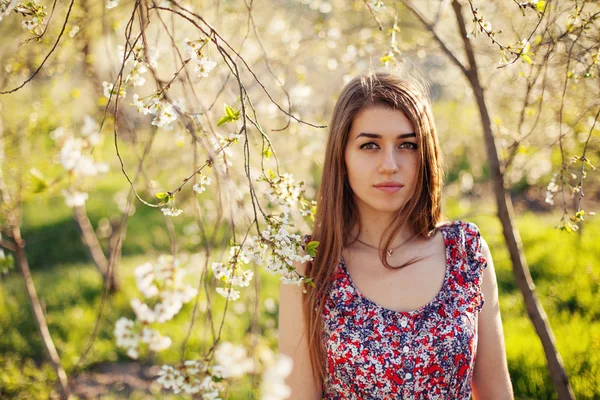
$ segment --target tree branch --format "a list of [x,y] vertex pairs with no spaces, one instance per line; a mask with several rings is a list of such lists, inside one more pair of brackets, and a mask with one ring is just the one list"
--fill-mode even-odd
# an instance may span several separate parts
[[402,0],[402,2],[406,8],[410,10],[419,20],[432,35],[443,51],[450,59],[463,73],[468,76],[469,70],[456,56],[449,48],[436,31],[434,26],[426,20],[416,8],[407,0]]

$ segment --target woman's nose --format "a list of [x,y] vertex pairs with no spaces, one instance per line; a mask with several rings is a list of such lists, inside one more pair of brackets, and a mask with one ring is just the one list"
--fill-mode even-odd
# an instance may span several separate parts
[[395,160],[394,149],[383,150],[385,151],[382,153],[383,158],[381,161],[379,168],[379,172],[383,174],[392,174],[398,171],[399,167],[396,158]]

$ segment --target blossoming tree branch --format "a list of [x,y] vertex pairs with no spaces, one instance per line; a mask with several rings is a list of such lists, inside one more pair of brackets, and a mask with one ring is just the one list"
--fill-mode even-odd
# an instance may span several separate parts
[[[298,83],[288,92],[282,68],[262,41],[254,1],[247,0],[222,7],[241,8],[227,13],[216,6],[198,7],[179,1],[109,0],[99,5],[89,1],[43,4],[36,1],[0,0],[0,23],[16,19],[27,37],[20,43],[27,46],[48,45],[28,73],[7,70],[15,79],[2,78],[0,94],[14,94],[41,79],[62,48],[83,37],[86,71],[98,99],[95,112],[82,113],[70,126],[55,126],[49,133],[59,171],[47,171],[34,167],[27,170],[31,193],[40,193],[58,188],[80,229],[83,242],[104,280],[104,291],[95,326],[72,374],[76,376],[93,346],[105,313],[107,297],[118,285],[116,278],[128,221],[138,204],[164,215],[171,245],[171,254],[159,254],[134,269],[137,292],[130,295],[131,315],[119,318],[112,329],[116,343],[132,360],[176,347],[164,326],[188,306],[193,312],[181,350],[180,363],[162,366],[157,381],[166,389],[212,399],[225,398],[231,386],[248,374],[262,379],[253,386],[265,400],[288,397],[284,380],[292,368],[290,358],[276,355],[263,344],[253,322],[249,343],[231,343],[220,338],[231,304],[259,294],[258,275],[260,268],[287,284],[312,285],[311,277],[298,274],[293,264],[312,260],[318,250],[318,242],[307,242],[301,232],[307,233],[317,206],[309,189],[281,166],[276,147],[286,145],[280,137],[305,129],[322,133],[325,127],[311,119],[323,104],[310,98],[311,86],[306,84],[307,67],[297,65]],[[293,5],[304,12],[315,13],[314,26],[324,26],[316,36],[290,27],[283,18],[269,17],[268,31],[280,39],[281,54],[293,64],[311,40],[334,54],[318,62],[333,72],[348,64],[344,80],[365,66],[367,57],[393,69],[402,65],[407,54],[414,51],[420,58],[429,57],[424,40],[402,40],[403,11],[410,11],[444,55],[471,84],[488,123],[484,128],[495,158],[500,197],[505,195],[504,187],[525,179],[536,184],[553,166],[540,173],[541,163],[529,166],[521,151],[528,142],[540,147],[560,146],[560,166],[544,186],[548,205],[560,194],[563,214],[559,228],[574,233],[585,216],[595,214],[582,208],[584,178],[594,167],[586,152],[600,112],[597,101],[578,114],[575,122],[563,121],[564,109],[577,106],[583,93],[596,92],[600,47],[594,40],[600,11],[590,1],[572,2],[560,10],[554,1],[513,1],[511,5],[472,1],[432,2],[421,9],[412,2],[299,0]],[[13,185],[3,152],[0,179],[3,206],[2,246],[17,255],[47,354],[55,368],[63,396],[69,396],[69,383],[54,345],[29,273],[20,232],[20,185]],[[490,120],[480,80],[486,71],[477,67],[474,46],[486,38],[490,44],[481,50],[502,71],[518,70],[524,80],[521,114],[510,129],[499,119]],[[85,211],[95,181],[109,172],[109,163],[97,149],[108,138],[128,187],[119,200],[120,218],[107,226],[110,248],[104,251]],[[203,249],[198,257],[186,257],[178,249],[173,222],[189,216],[195,218]],[[187,342],[194,329],[198,311],[205,313],[210,339],[200,358],[185,358]],[[92,8],[101,15],[104,40],[100,53],[105,63],[92,62],[91,40],[82,24]],[[439,33],[450,2],[457,16],[460,40],[453,43]],[[587,138],[581,154],[573,154],[565,130],[585,127]],[[559,134],[532,139],[543,111],[559,118],[547,127]],[[152,149],[174,143],[183,155],[152,159]],[[523,20],[522,37],[507,39],[499,27]],[[519,12],[495,22],[485,6]],[[542,107],[548,92],[561,98],[558,111]],[[546,78],[560,68],[564,68],[564,86],[554,86]],[[566,63],[550,64],[560,46],[569,51]],[[225,241],[209,234],[208,225],[226,228]],[[225,302],[217,320],[210,306],[216,297]],[[306,153],[314,152],[315,135],[306,134]],[[341,43],[356,30],[359,44]],[[465,58],[451,50],[457,43],[463,43]],[[568,196],[576,199],[574,213],[567,206]],[[514,95],[497,92],[497,98],[513,100]],[[340,20],[355,21],[345,32]],[[190,267],[201,265],[201,273],[190,273]],[[1,149],[6,148],[7,136],[0,136]],[[164,168],[170,172],[168,178],[158,179]],[[467,30],[464,15],[473,22]],[[115,28],[108,34],[111,21]]]

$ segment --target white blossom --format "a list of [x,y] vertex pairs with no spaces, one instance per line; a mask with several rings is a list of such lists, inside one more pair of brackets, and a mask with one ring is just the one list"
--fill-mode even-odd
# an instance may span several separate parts
[[209,186],[211,183],[211,178],[205,175],[201,174],[200,173],[200,178],[199,182],[194,185],[193,186],[193,190],[199,194],[203,193],[206,189],[206,186]]
[[62,127],[58,127],[50,133],[50,135],[51,139],[58,143],[62,142],[66,135],[66,132],[64,128]]
[[215,60],[207,57],[202,57],[198,59],[192,59],[192,63],[194,63],[194,72],[200,77],[206,78],[211,71],[215,68],[217,64]]
[[382,11],[386,10],[386,7],[382,0],[374,0],[370,3],[370,7],[375,11]]
[[155,71],[158,67],[158,58],[160,54],[159,48],[155,47],[151,52],[148,58],[148,65],[154,69]]
[[262,376],[261,384],[260,388],[262,400],[280,400],[289,398],[291,394],[291,389],[285,384],[285,378],[292,372],[293,362],[291,358],[284,354],[279,354],[277,361],[265,370]]
[[71,137],[66,139],[61,149],[60,156],[60,161],[64,168],[69,171],[74,169],[76,166],[78,161],[81,156],[82,147],[83,143],[81,139]]
[[245,271],[240,271],[238,275],[235,275],[228,280],[233,286],[246,287],[248,287],[253,277],[253,271],[251,270],[243,270]]
[[205,375],[207,371],[207,366],[199,360],[186,360],[184,365],[176,369],[168,365],[162,365],[157,382],[167,389],[171,389],[177,394],[183,391],[189,394],[195,394],[200,393],[203,399],[212,400],[220,400],[219,393],[220,385],[212,380],[211,376]]
[[78,174],[85,176],[95,176],[100,173],[104,173],[108,172],[109,166],[105,163],[95,163],[92,158],[84,155],[80,155],[75,166],[72,169]]
[[198,77],[204,78],[208,77],[208,74],[216,67],[217,63],[214,59],[207,57],[202,55],[202,49],[206,42],[205,40],[191,40],[187,38],[183,39],[183,43],[185,50],[190,56],[190,64],[192,64],[194,68],[194,72],[198,75]]
[[154,313],[157,322],[162,323],[166,322],[172,319],[176,315],[178,314],[182,307],[182,302],[177,299],[170,297],[166,295],[161,302],[157,303],[154,308]]
[[302,285],[303,281],[303,277],[297,277],[281,276],[280,279],[284,284],[294,284],[300,286]]
[[65,201],[68,207],[83,206],[88,198],[88,193],[76,191],[68,190],[62,190],[62,193],[65,198]]
[[156,321],[156,317],[153,311],[146,304],[142,302],[138,299],[132,299],[130,304],[135,314],[137,319],[141,322],[146,324],[150,324]]
[[152,264],[148,262],[139,266],[135,268],[134,273],[135,278],[138,289],[146,298],[150,298],[158,295],[159,291],[157,287],[154,282],[155,275],[154,274],[154,268]]
[[545,202],[551,205],[555,204],[553,199],[554,195],[558,190],[559,188],[556,182],[556,181],[558,177],[558,173],[555,173],[553,176],[546,189],[546,195]]
[[109,99],[110,99],[111,95],[115,95],[118,93],[120,97],[125,97],[126,95],[126,91],[124,87],[122,86],[119,87],[119,91],[118,92],[113,83],[109,83],[105,81],[103,83],[103,92],[105,97]]
[[160,127],[167,125],[176,120],[177,116],[175,108],[169,103],[164,101],[157,104],[155,114],[156,115],[151,124]]
[[159,297],[160,301],[156,303],[152,310],[138,300],[132,301],[132,307],[138,318],[141,322],[150,323],[154,322],[163,323],[172,319],[181,309],[183,305],[189,302],[196,297],[198,293],[197,289],[183,282],[183,278],[185,274],[183,270],[179,268],[179,261],[175,258],[171,256],[160,256],[156,264],[146,263],[138,266],[134,271],[137,287],[147,299]]
[[148,344],[148,346],[151,351],[158,352],[166,349],[170,347],[172,342],[170,337],[162,336],[158,331],[145,327],[142,332],[141,341]]
[[212,269],[216,279],[221,280],[222,280],[227,277],[229,273],[227,267],[226,269],[223,263],[213,262],[212,265]]
[[175,207],[170,208],[166,207],[162,207],[161,210],[165,216],[170,216],[175,217],[180,215],[183,211],[184,210],[173,208]]
[[106,7],[107,9],[111,9],[115,7],[119,4],[119,0],[107,0]]
[[17,0],[0,0],[0,21],[1,21],[3,17],[9,15],[12,11],[17,5],[18,4]]
[[216,287],[216,292],[227,299],[231,301],[234,301],[240,298],[240,292],[231,288],[226,288]]
[[106,98],[110,98],[111,96],[112,91],[114,87],[114,84],[104,81],[103,83],[103,87],[104,95]]
[[[254,370],[254,363],[253,359],[248,357],[245,348],[240,345],[235,345],[230,342],[221,342],[215,351],[214,358],[216,366],[220,367],[218,370],[218,377],[223,378],[239,378]],[[212,375],[217,376],[214,371],[216,371],[214,366],[212,369]]]
[[100,127],[96,120],[87,114],[84,118],[84,123],[81,129],[81,135],[87,139],[92,146],[99,144],[101,138],[98,132]]
[[142,113],[143,115],[147,115],[153,113],[155,113],[157,107],[158,99],[154,97],[153,97],[151,101],[147,104],[142,101],[139,100],[139,95],[134,93],[132,97],[133,101],[132,105],[136,106],[138,108],[138,112]]
[[175,393],[179,393],[181,390],[177,390],[184,382],[184,376],[180,372],[169,365],[163,365],[160,370],[158,375],[157,382],[162,386],[167,389],[174,389]]
[[116,338],[116,342],[117,346],[122,348],[127,349],[127,354],[132,358],[136,359],[138,356],[139,343],[140,337],[139,333],[134,332],[135,322],[123,317],[116,322],[115,327],[114,334]]

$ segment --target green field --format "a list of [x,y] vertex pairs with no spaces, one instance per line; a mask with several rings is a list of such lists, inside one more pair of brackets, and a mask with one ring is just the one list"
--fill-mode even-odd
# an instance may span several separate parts
[[[558,216],[527,213],[519,217],[517,221],[538,295],[548,315],[575,394],[580,399],[599,399],[600,394],[600,305],[598,301],[600,282],[600,243],[593,240],[594,233],[600,229],[600,222],[592,216],[586,223],[582,235],[562,233],[552,227],[558,224]],[[49,251],[49,260],[85,258],[78,245],[50,246],[42,240],[29,245],[34,266],[33,275],[39,295],[43,302],[51,332],[67,372],[71,372],[86,344],[93,327],[102,294],[100,275],[90,263],[81,262],[43,263],[44,253]],[[508,253],[504,247],[499,223],[492,215],[470,217],[455,206],[451,217],[475,222],[490,245],[497,272],[509,367],[517,399],[556,399],[549,377],[541,345],[526,314],[522,298],[513,281]],[[26,297],[21,277],[15,269],[0,278],[0,398],[29,398],[48,397],[53,390],[54,372],[44,361],[44,353]],[[83,368],[93,370],[98,364],[128,362],[127,356],[115,346],[112,332],[115,321],[121,316],[133,316],[128,299],[139,295],[132,277],[133,267],[154,259],[155,255],[143,255],[144,248],[134,243],[126,243],[122,267],[123,290],[106,303],[99,334]],[[260,279],[260,311],[256,327],[259,331],[265,344],[277,350],[277,311],[263,306],[267,297],[277,302],[278,280],[261,270]],[[221,339],[242,343],[248,337],[254,301],[251,288],[247,288],[238,304],[229,309]],[[141,360],[146,364],[174,363],[180,358],[179,347],[187,332],[192,307],[188,304],[176,318],[164,326],[162,333],[172,337],[174,344],[171,350],[150,357],[143,352]],[[33,238],[44,238],[40,232],[50,232],[54,229],[77,231],[66,213],[32,225],[27,229]],[[195,358],[210,337],[204,317],[200,315],[188,344],[186,358]],[[230,389],[229,398],[249,398],[250,380],[239,382]],[[163,397],[156,387],[153,395],[138,391],[124,395],[115,390],[112,396],[116,398]],[[142,232],[152,221],[137,225],[145,214],[142,208],[141,217],[136,213],[129,227],[143,237]],[[223,303],[221,298],[214,298],[213,309],[218,322]],[[199,269],[194,269],[190,275],[191,282],[197,281]],[[153,243],[159,248],[165,243]],[[75,235],[72,243],[78,243]]]

